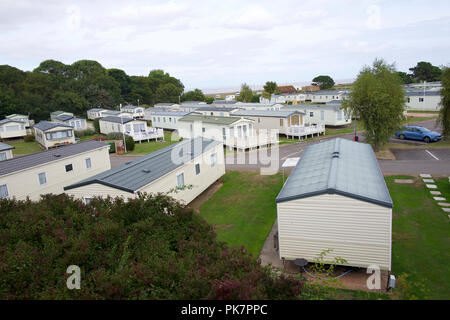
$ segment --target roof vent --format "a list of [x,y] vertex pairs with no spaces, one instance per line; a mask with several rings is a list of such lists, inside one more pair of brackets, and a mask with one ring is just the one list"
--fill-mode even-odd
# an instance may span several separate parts
[[131,161],[127,162],[126,161],[125,165],[131,164],[133,162]]
[[53,156],[58,158],[62,156],[59,154],[53,154],[55,155]]
[[146,173],[150,173],[151,171],[148,169],[143,169],[142,172]]
[[332,158],[339,158],[340,155],[339,151],[334,151],[332,154]]

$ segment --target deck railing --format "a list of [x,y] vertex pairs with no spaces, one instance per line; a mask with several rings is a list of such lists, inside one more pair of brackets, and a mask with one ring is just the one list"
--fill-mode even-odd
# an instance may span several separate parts
[[315,124],[317,125],[301,126],[292,126],[288,128],[286,136],[298,137],[301,138],[310,135],[325,133],[325,125],[321,124]]
[[164,133],[163,129],[153,128],[147,128],[147,130],[146,131],[136,132],[132,134],[129,132],[125,132],[125,134],[132,136],[133,140],[136,141],[148,140],[147,141],[154,139],[157,140],[160,138],[164,138]]

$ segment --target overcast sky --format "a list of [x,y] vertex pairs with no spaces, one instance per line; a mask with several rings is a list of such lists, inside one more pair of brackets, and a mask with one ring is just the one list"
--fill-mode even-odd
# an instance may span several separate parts
[[177,0],[172,1],[130,0],[124,1],[0,0],[0,64],[8,64],[24,70],[33,70],[42,60],[53,59],[69,64],[82,59],[96,60],[107,68],[121,68],[130,75],[147,75],[151,69],[161,69],[180,79],[187,89],[198,88],[204,89],[238,87],[244,82],[254,86],[272,80],[282,83],[310,81],[316,75],[327,74],[336,79],[354,78],[363,65],[371,63],[375,57],[383,57],[390,63],[395,62],[398,70],[406,71],[420,61],[428,61],[436,65],[450,65],[450,1],[397,0],[393,1],[357,0],[315,0],[227,1]]

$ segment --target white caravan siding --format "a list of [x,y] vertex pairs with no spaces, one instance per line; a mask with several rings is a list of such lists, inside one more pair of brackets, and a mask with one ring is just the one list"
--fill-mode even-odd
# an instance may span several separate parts
[[367,267],[371,265],[378,265],[382,270],[391,270],[391,251],[392,209],[364,201],[335,194],[326,194],[277,203],[279,239],[279,251],[280,257],[290,261],[301,257],[312,263],[324,249],[334,249],[331,253],[326,255],[325,260],[329,262],[333,261],[335,257],[340,257],[348,261],[344,265]]
[[[60,194],[64,192],[63,188],[67,186],[88,178],[92,176],[110,169],[109,146],[100,149],[89,151],[73,156],[57,160],[44,164],[38,166],[15,172],[0,177],[0,185],[6,184],[10,197],[15,197],[19,200],[25,200],[28,195],[31,200],[38,201],[41,195],[51,193],[56,194]],[[40,185],[39,176],[40,173],[45,173],[45,184]],[[74,170],[66,172],[65,165],[72,164]],[[90,158],[91,167],[87,169],[86,164],[86,158]]]

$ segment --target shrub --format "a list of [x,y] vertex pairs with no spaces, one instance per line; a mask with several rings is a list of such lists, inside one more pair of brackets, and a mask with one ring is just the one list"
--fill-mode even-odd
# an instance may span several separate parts
[[94,128],[96,133],[100,133],[100,127],[99,120],[98,118],[94,120],[93,123]]
[[75,137],[82,138],[80,137],[90,136],[95,134],[95,131],[91,129],[87,129],[85,130],[75,131]]
[[32,134],[28,134],[25,136],[24,137],[24,142],[31,142],[35,141],[35,137],[33,132]]
[[[217,240],[212,227],[191,210],[185,209],[180,203],[164,194],[144,195],[126,202],[120,198],[94,199],[87,205],[64,194],[43,196],[39,202],[0,199],[0,299],[212,299],[290,299],[300,297],[304,282],[289,276],[276,276],[269,267],[263,267],[242,248],[229,249]],[[69,275],[66,271],[69,265],[78,265],[81,270],[81,290],[67,290],[66,282]]]
[[[135,143],[132,137],[127,135],[125,135],[125,140],[127,151],[133,151],[135,147]],[[119,132],[112,132],[114,133],[109,133],[107,136],[108,139],[113,140],[123,140],[123,134]]]

